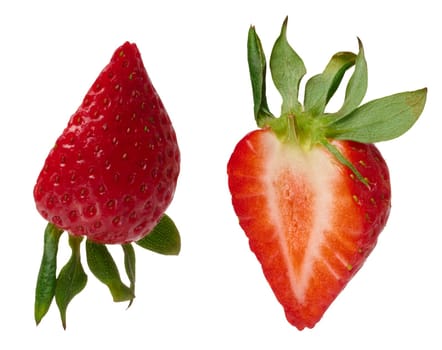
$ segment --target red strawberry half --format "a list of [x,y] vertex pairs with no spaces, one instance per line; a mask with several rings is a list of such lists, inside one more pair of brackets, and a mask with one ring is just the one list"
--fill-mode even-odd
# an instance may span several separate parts
[[[259,39],[253,27],[249,30],[248,55],[254,97],[256,122],[261,129],[250,132],[235,147],[227,168],[233,206],[242,228],[249,239],[250,247],[260,261],[265,276],[278,300],[284,308],[287,320],[299,329],[314,327],[329,306],[363,264],[376,244],[378,236],[386,224],[390,210],[391,193],[388,168],[379,151],[372,143],[397,137],[411,127],[421,113],[425,103],[426,89],[392,95],[359,106],[365,94],[367,82],[367,67],[361,42],[359,53],[341,52],[333,56],[323,73],[313,76],[306,84],[303,106],[297,99],[299,83],[305,72],[303,62],[286,41],[287,19],[271,54],[270,65],[273,81],[283,97],[281,116],[277,118],[269,112],[265,96],[265,80],[266,62]],[[325,107],[337,88],[346,70],[354,66],[354,72],[348,83],[344,104],[340,110],[334,113],[325,112]]]
[[[172,221],[164,213],[173,198],[180,167],[180,154],[175,133],[167,112],[148,76],[136,45],[127,42],[115,51],[110,62],[99,75],[49,154],[37,180],[34,190],[34,197],[38,211],[49,223],[46,231],[45,250],[37,284],[36,303],[36,318],[37,324],[45,314],[54,295],[60,310],[64,326],[66,307],[71,298],[85,286],[86,278],[79,259],[79,246],[83,237],[87,237],[86,248],[88,265],[93,273],[110,288],[115,301],[130,300],[134,298],[135,258],[131,242],[162,253],[177,254],[179,250],[179,235]],[[62,231],[67,231],[72,249],[71,260],[60,273],[55,279],[56,249]],[[117,268],[104,244],[123,244],[127,273],[132,285],[128,288],[121,282]],[[64,285],[65,281],[73,281],[73,287]]]

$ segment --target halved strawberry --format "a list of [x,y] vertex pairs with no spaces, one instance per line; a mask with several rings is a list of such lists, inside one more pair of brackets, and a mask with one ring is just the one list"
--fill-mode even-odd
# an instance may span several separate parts
[[[253,27],[249,31],[249,62],[254,96],[256,121],[262,129],[250,132],[235,147],[227,168],[233,206],[242,228],[248,236],[251,250],[255,253],[262,266],[264,274],[277,298],[284,308],[287,320],[301,330],[306,327],[312,328],[321,318],[328,307],[360,268],[376,244],[378,236],[386,224],[389,215],[391,196],[388,166],[373,142],[394,138],[409,129],[422,111],[425,101],[426,89],[398,94],[373,101],[358,107],[365,93],[367,78],[366,64],[361,42],[358,56],[347,51],[335,54],[323,73],[311,78],[306,85],[304,106],[297,100],[299,83],[305,72],[303,62],[286,41],[287,19],[273,49],[270,64],[273,79],[283,98],[281,117],[275,118],[269,111],[265,96],[265,60],[259,39]],[[336,113],[325,113],[326,104],[336,90],[346,70],[352,66],[356,67],[349,82],[343,107]]]

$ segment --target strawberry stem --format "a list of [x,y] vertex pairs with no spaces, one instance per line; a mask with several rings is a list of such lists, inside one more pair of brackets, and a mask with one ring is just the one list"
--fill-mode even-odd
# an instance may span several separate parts
[[288,114],[287,117],[287,142],[292,143],[298,143],[298,128],[296,120],[296,117],[292,114]]

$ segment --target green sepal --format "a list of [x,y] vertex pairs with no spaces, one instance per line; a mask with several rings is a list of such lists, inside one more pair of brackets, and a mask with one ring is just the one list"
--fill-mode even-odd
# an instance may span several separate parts
[[167,255],[178,255],[180,251],[181,247],[181,241],[178,229],[172,219],[168,216],[165,213],[159,222],[150,233],[135,243],[140,246],[144,248],[160,254]]
[[339,52],[332,56],[323,73],[314,76],[307,81],[305,89],[304,100],[304,111],[314,116],[320,115],[324,113],[327,104],[337,89],[346,71],[355,64],[356,56],[353,52]]
[[260,39],[256,33],[255,29],[253,26],[249,28],[247,44],[247,53],[250,77],[252,86],[255,120],[258,126],[262,127],[266,125],[268,119],[274,118],[268,107],[266,96],[266,60]]
[[133,291],[122,282],[117,266],[112,256],[105,245],[96,243],[88,239],[86,241],[86,251],[87,261],[89,268],[96,278],[108,287],[111,293],[114,302],[130,301],[135,297]]
[[362,176],[362,175],[356,168],[339,150],[339,149],[326,140],[325,139],[321,141],[321,143],[340,163],[345,166],[351,170],[358,180],[362,182],[364,185],[369,186],[368,180]]
[[51,223],[48,223],[45,230],[44,237],[44,249],[37,280],[35,292],[34,315],[36,324],[38,325],[49,309],[55,294],[56,283],[57,257],[59,241],[63,231],[59,229]]
[[[129,287],[133,294],[135,295],[135,291],[136,271],[136,260],[135,251],[132,245],[133,244],[122,244],[122,246],[124,254],[124,260],[125,270],[130,283],[130,287]],[[133,299],[131,299],[128,306],[129,307],[132,305]]]
[[364,52],[363,45],[360,39],[358,37],[359,50],[358,54],[356,58],[355,67],[354,71],[348,83],[346,88],[346,92],[344,102],[342,106],[338,112],[334,114],[335,120],[339,119],[352,111],[359,106],[365,96],[367,90],[368,82],[368,73],[367,64]]
[[[271,129],[281,142],[295,144],[307,151],[318,145],[325,147],[339,162],[349,168],[361,182],[368,186],[368,181],[360,174],[356,168],[329,140],[335,139],[371,143],[393,139],[403,134],[416,122],[423,110],[426,100],[427,89],[400,93],[375,100],[360,106],[366,94],[368,81],[368,73],[364,50],[361,40],[358,37],[359,51],[357,55],[350,52],[339,52],[332,57],[324,71],[308,80],[305,89],[304,106],[298,101],[299,85],[306,71],[303,61],[287,42],[287,17],[282,26],[281,32],[274,45],[270,59],[270,67],[273,80],[283,99],[280,116],[264,119],[257,126]],[[326,106],[337,90],[347,70],[354,66],[354,70],[347,84],[344,101],[339,110],[334,113],[326,112]],[[265,89],[254,89],[260,84],[252,83],[254,90],[255,109],[258,95],[259,101],[265,101]],[[259,78],[265,77],[265,57],[259,44],[259,55],[262,59],[259,72]],[[253,29],[253,39],[260,44],[259,39]]]
[[270,60],[270,68],[274,84],[280,93],[283,100],[281,110],[281,115],[292,114],[296,114],[302,111],[302,106],[298,99],[299,91],[299,86],[303,76],[305,75],[306,71],[305,65],[300,57],[288,43],[286,34],[288,18],[286,17],[281,28],[281,32],[272,49]]
[[344,140],[350,140],[365,143],[372,143],[390,140],[400,136],[410,129],[422,113],[426,101],[427,89],[425,88],[419,90],[399,93],[371,101],[359,107],[345,117],[334,122],[327,126],[325,137],[330,138]]
[[61,317],[63,328],[66,329],[66,311],[69,304],[74,297],[83,290],[87,283],[87,276],[84,271],[81,263],[80,252],[80,245],[83,238],[77,236],[69,235],[69,242],[72,252],[71,256],[69,260],[60,272],[56,282],[55,294],[55,298]]

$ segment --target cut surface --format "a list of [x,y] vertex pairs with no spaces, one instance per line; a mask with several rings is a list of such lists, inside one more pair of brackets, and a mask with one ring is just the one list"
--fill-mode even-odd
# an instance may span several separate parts
[[[390,195],[389,190],[384,193],[380,218],[376,198],[370,199],[370,195],[376,193],[374,186],[369,189],[354,177],[353,173],[340,163],[321,146],[305,152],[295,145],[281,143],[270,130],[259,130],[248,134],[237,146],[228,164],[229,182],[233,205],[242,227],[248,236],[251,249],[256,255],[277,298],[284,307],[288,320],[298,328],[313,327],[334,299],[362,264],[365,258],[375,245],[377,236],[388,216]],[[361,173],[371,181],[370,177],[375,174],[361,169]],[[388,172],[383,171],[384,177],[388,185]],[[375,179],[383,189],[385,184]],[[379,222],[373,223],[372,217],[376,217]],[[366,209],[366,203],[374,207]],[[343,143],[335,145],[341,147]]]

